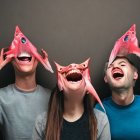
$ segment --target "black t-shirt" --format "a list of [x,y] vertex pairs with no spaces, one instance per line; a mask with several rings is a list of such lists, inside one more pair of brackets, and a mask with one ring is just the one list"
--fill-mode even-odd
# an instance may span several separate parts
[[73,122],[69,122],[64,119],[63,122],[63,124],[61,134],[61,140],[90,140],[89,126],[88,117],[87,113],[85,111],[82,116],[76,121]]

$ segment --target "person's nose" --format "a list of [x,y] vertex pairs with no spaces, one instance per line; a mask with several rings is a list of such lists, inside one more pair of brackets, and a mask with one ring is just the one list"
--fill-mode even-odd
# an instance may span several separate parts
[[118,67],[120,66],[116,63],[113,63],[112,66],[113,68]]

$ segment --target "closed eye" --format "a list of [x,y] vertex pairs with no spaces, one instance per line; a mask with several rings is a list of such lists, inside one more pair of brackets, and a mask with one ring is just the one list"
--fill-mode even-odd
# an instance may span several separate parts
[[127,66],[125,64],[121,64],[121,66]]

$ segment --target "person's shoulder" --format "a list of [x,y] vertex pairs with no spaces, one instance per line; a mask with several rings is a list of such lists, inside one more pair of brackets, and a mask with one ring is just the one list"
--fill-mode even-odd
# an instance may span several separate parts
[[140,104],[140,95],[135,95],[135,99],[134,97],[135,100],[135,103]]
[[103,112],[95,108],[94,111],[95,115],[97,120],[98,126],[99,127],[105,126],[108,122],[108,118],[105,112]]
[[137,99],[140,99],[140,95],[135,95],[136,100]]
[[0,87],[0,91],[4,91],[8,89],[11,89],[13,85],[14,84],[10,84],[8,85],[1,88]]
[[95,108],[94,107],[94,112],[97,119],[102,119],[107,117],[105,112],[99,110]]
[[10,84],[4,87],[0,88],[0,96],[4,96],[10,93],[11,93],[13,84]]

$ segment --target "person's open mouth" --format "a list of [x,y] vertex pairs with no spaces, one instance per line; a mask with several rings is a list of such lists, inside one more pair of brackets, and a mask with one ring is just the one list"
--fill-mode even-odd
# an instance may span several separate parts
[[82,80],[82,75],[80,71],[78,70],[73,70],[69,71],[66,75],[66,77],[67,81],[72,82],[78,82]]
[[124,75],[123,71],[122,70],[118,68],[114,68],[112,71],[112,75],[115,80],[117,80],[121,79]]
[[29,53],[25,52],[23,52],[17,56],[17,58],[20,62],[21,61],[31,62],[32,58],[32,57]]

